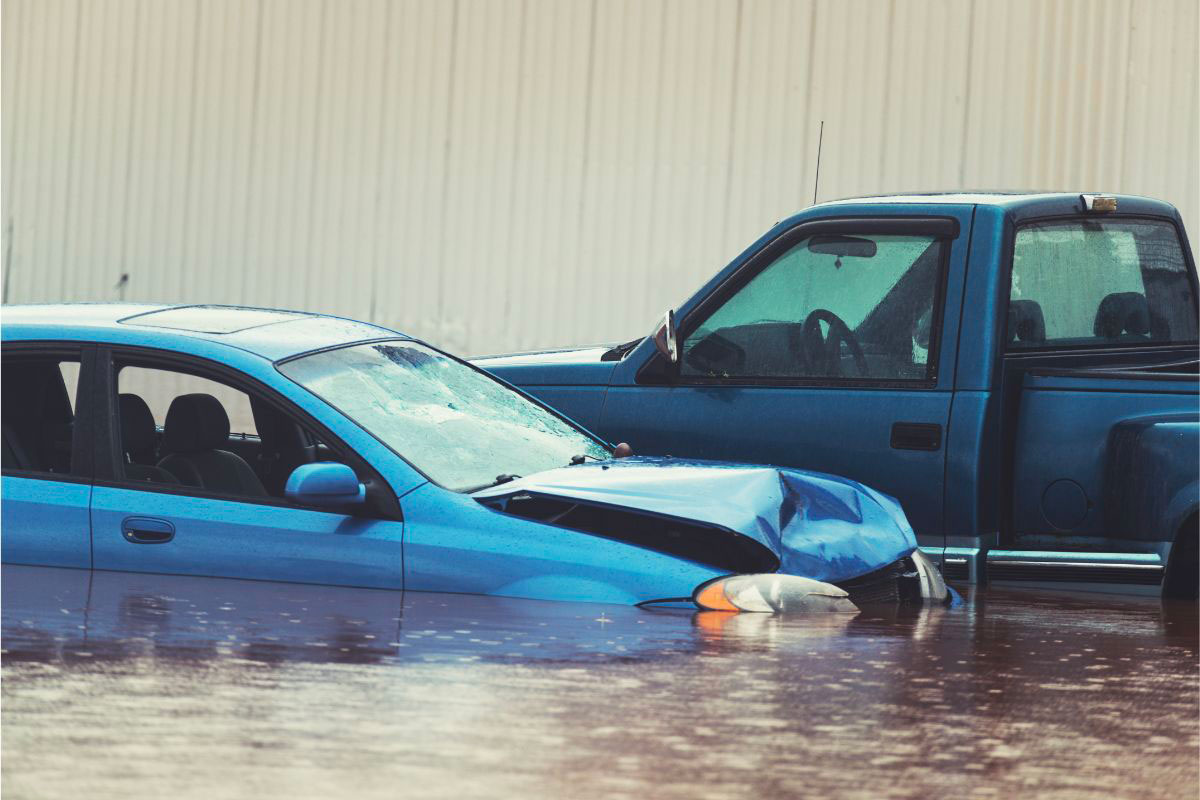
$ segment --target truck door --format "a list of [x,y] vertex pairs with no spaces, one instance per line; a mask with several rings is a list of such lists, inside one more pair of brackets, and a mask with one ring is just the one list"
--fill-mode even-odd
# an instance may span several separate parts
[[[914,205],[876,216],[809,220],[784,231],[748,256],[706,295],[681,309],[678,337],[680,359],[674,372],[655,386],[653,376],[617,372],[606,403],[602,431],[615,438],[628,438],[639,453],[648,449],[677,456],[773,464],[839,474],[899,498],[923,546],[937,550],[944,546],[943,505],[946,430],[949,418],[959,313],[957,304],[943,299],[961,297],[961,267],[970,219],[971,207],[919,206],[929,216],[912,216]],[[657,409],[646,408],[647,394],[654,394]]]

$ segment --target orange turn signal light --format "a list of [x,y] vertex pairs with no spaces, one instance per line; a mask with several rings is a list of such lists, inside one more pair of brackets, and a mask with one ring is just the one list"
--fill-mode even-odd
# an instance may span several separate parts
[[706,611],[771,613],[837,611],[856,612],[859,608],[850,600],[847,591],[831,584],[802,576],[777,573],[728,575],[701,584],[694,590],[692,598],[699,609]]
[[737,611],[741,610],[727,598],[724,591],[724,580],[717,580],[701,588],[694,596],[694,601],[701,609],[719,611]]

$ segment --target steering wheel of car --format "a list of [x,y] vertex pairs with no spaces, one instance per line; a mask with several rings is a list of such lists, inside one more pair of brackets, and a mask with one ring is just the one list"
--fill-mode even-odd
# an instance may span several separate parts
[[[868,377],[868,366],[864,352],[849,326],[834,313],[826,309],[820,308],[813,310],[806,318],[802,326],[799,345],[800,354],[805,363],[809,376],[841,376],[841,343],[845,343],[850,350],[860,377]],[[821,320],[829,325],[828,336],[823,335],[820,326]]]

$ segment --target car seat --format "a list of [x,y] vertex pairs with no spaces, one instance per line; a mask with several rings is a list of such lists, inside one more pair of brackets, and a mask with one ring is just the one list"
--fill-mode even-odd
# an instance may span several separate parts
[[179,483],[178,479],[166,469],[154,465],[156,454],[156,430],[153,416],[146,402],[138,394],[119,394],[121,445],[125,460],[124,470],[126,479],[165,483]]
[[267,496],[260,479],[242,458],[221,448],[227,445],[230,429],[229,417],[218,399],[209,394],[188,394],[175,397],[170,405],[164,427],[164,447],[170,453],[159,461],[158,466],[175,475],[181,483],[223,493],[256,497]]

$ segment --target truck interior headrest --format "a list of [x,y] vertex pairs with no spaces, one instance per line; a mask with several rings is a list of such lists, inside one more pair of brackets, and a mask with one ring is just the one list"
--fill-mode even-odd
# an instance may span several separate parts
[[1040,304],[1033,300],[1010,300],[1008,315],[1008,342],[1018,341],[1031,344],[1039,344],[1044,342],[1046,337],[1044,316]]
[[1099,305],[1094,324],[1094,333],[1097,337],[1116,338],[1124,334],[1145,335],[1150,332],[1150,318],[1148,304],[1144,295],[1136,292],[1120,292],[1106,295]]

